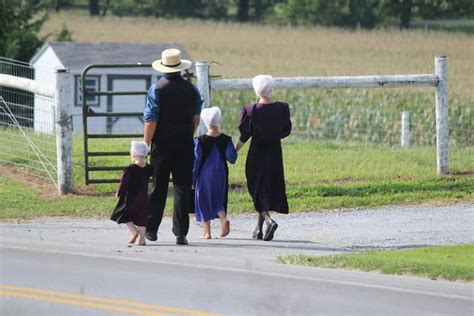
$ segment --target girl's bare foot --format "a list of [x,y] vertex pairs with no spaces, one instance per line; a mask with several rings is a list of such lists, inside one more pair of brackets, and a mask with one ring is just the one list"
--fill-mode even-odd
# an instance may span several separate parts
[[137,244],[135,245],[144,246],[146,245],[146,242],[144,238],[142,239],[141,239],[135,243]]
[[220,237],[226,237],[230,232],[230,221],[228,220],[224,220],[226,221],[222,222],[221,230],[221,234]]
[[134,244],[139,235],[138,233],[136,234],[132,234],[131,237],[128,242],[130,244]]
[[201,236],[200,235],[199,239],[211,239],[212,238],[210,234],[205,234]]

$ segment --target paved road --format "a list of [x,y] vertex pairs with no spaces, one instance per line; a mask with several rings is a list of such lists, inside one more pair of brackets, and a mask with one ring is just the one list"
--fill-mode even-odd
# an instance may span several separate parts
[[[114,315],[121,313],[143,315],[172,314],[197,315],[202,312],[236,315],[381,315],[415,314],[420,315],[468,315],[474,313],[474,285],[409,277],[401,277],[359,272],[281,265],[274,262],[275,255],[290,253],[307,253],[318,255],[350,251],[361,248],[380,247],[390,248],[434,244],[449,244],[461,242],[474,242],[473,205],[458,205],[446,207],[401,207],[372,210],[351,210],[324,213],[298,214],[278,218],[281,226],[274,242],[248,240],[254,217],[242,216],[231,218],[233,230],[229,238],[201,241],[193,238],[200,233],[200,227],[193,223],[189,236],[190,246],[176,246],[170,232],[170,219],[165,220],[157,243],[151,243],[146,247],[127,247],[124,243],[127,238],[126,229],[109,221],[99,220],[43,219],[16,224],[0,224],[1,250],[0,271],[1,315]],[[307,227],[295,233],[295,227],[302,223]],[[422,214],[426,224],[420,225]]]

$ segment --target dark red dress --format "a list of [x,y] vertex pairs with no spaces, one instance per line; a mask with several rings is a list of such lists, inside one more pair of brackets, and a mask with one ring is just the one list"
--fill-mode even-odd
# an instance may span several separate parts
[[148,163],[145,167],[141,167],[135,164],[132,164],[124,169],[121,179],[120,186],[117,193],[119,200],[110,218],[118,223],[134,222],[133,223],[138,226],[146,226],[148,221],[149,206],[148,187],[148,183],[149,179],[152,175],[152,167]]
[[281,102],[276,102],[269,104],[250,104],[245,106],[241,112],[239,129],[241,134],[240,139],[243,143],[252,138],[247,157],[245,170],[246,174],[248,190],[253,200],[254,206],[257,212],[270,211],[275,211],[281,213],[288,213],[288,206],[286,194],[281,143],[281,139],[286,137],[290,134],[292,126],[290,118],[289,104]]

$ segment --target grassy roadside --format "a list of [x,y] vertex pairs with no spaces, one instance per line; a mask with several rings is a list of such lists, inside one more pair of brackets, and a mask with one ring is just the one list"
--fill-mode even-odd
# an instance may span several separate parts
[[[474,202],[474,177],[445,177],[423,180],[383,181],[367,182],[356,182],[289,186],[287,190],[289,203],[291,211],[309,211],[347,207],[370,206],[372,207],[391,204],[409,204],[428,203],[439,204],[469,202]],[[63,197],[56,197],[54,186],[44,187],[33,187],[24,179],[18,179],[13,175],[8,178],[0,177],[0,197],[1,205],[0,220],[24,219],[45,216],[99,217],[103,218],[109,216],[116,200],[112,193],[83,192]],[[245,188],[241,188],[230,190],[229,199],[229,214],[248,213],[254,213],[251,200]],[[166,214],[170,214],[173,206],[171,192],[166,207]]]
[[380,251],[372,251],[361,253],[317,257],[302,255],[290,255],[278,257],[277,261],[281,263],[314,266],[318,267],[333,268],[356,269],[366,271],[378,271],[385,274],[410,275],[422,276],[436,279],[440,278],[452,281],[460,280],[467,281],[474,281],[474,244],[465,244],[463,245],[436,247],[426,247],[413,249]]
[[[436,169],[436,150],[435,146],[417,147],[405,149],[377,144],[366,144],[366,143],[289,139],[282,142],[285,170],[285,178],[289,186],[309,186],[315,184],[335,184],[371,182],[377,183],[404,180],[429,180],[437,178]],[[449,159],[450,174],[474,172],[474,160],[468,157],[474,157],[474,147],[454,147],[450,149]],[[249,145],[246,145],[239,154],[236,164],[229,166],[230,178],[230,183],[241,187],[245,187],[245,161]],[[74,183],[76,187],[83,184],[83,138],[79,136],[74,138],[73,158],[74,164]],[[130,145],[130,140],[117,139],[112,141],[92,140],[89,144],[89,151],[127,151]],[[127,166],[130,162],[130,157],[90,157],[90,164],[94,166]],[[112,177],[119,179],[120,171],[114,172],[94,172],[90,178]],[[92,186],[102,192],[110,192],[116,189],[116,185]],[[234,142],[238,141],[235,136]]]
[[[358,143],[313,141],[285,141],[283,147],[288,200],[291,212],[353,207],[374,207],[393,204],[412,204],[427,203],[438,204],[474,202],[474,177],[470,176],[474,167],[474,160],[467,158],[473,156],[474,147],[460,148],[450,151],[450,171],[452,175],[440,177],[436,176],[435,159],[435,149],[430,147],[418,147],[410,149]],[[115,203],[114,193],[118,184],[84,186],[82,138],[78,137],[74,139],[73,159],[75,195],[63,197],[56,197],[56,187],[8,167],[0,166],[0,220],[33,218],[43,216],[108,217]],[[245,157],[249,146],[245,146],[236,164],[229,167],[230,175],[229,210],[230,214],[253,212],[253,206],[246,188],[245,171]],[[115,140],[104,142],[95,142],[90,145],[92,151],[113,151],[128,150],[130,140]],[[99,166],[126,166],[129,162],[129,157],[92,157],[91,164]],[[119,178],[120,172],[94,172],[91,178]],[[169,214],[173,206],[171,192],[165,213]],[[11,157],[18,157],[13,151]]]

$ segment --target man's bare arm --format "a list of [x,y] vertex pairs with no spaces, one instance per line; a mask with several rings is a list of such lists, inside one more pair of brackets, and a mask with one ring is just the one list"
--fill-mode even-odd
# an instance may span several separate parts
[[144,140],[149,146],[151,142],[157,126],[157,121],[148,121],[144,123]]

